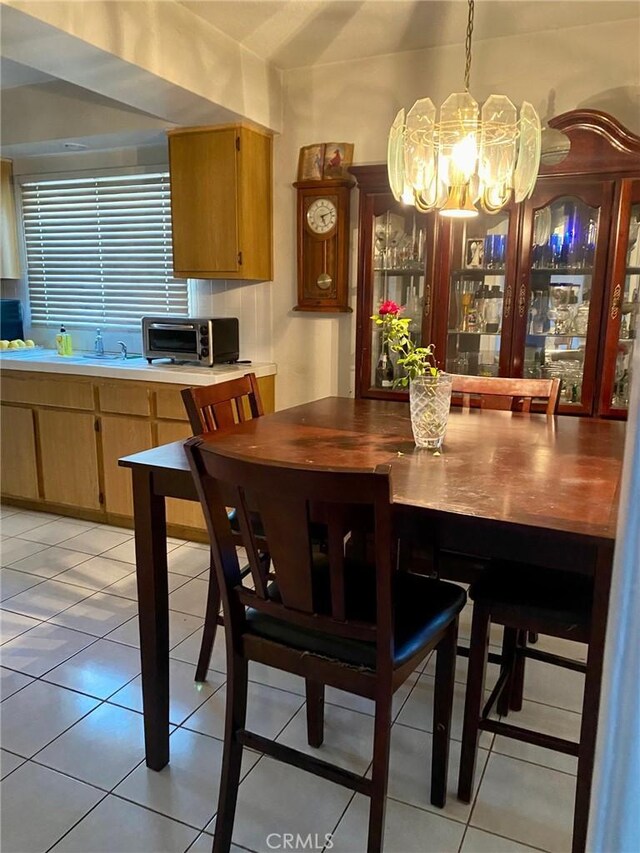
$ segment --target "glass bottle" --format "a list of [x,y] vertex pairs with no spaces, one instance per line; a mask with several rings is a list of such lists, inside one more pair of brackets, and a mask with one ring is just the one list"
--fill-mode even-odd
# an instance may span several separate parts
[[376,386],[380,388],[392,388],[394,383],[395,374],[393,362],[391,356],[389,344],[385,337],[383,338],[380,355],[376,367],[375,380],[376,378]]

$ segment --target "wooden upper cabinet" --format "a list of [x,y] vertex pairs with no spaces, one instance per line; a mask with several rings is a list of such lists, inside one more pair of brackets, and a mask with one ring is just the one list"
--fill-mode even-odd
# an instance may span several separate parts
[[21,277],[20,251],[19,253],[15,198],[12,179],[13,173],[11,160],[1,159],[0,164],[0,278],[16,279]]
[[174,273],[178,277],[267,280],[272,279],[272,145],[270,135],[242,126],[226,126],[215,128],[187,128],[169,132],[169,152],[171,187]]

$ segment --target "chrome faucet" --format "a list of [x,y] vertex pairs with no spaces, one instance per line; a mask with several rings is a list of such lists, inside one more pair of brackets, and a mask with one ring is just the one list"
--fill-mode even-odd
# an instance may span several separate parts
[[104,356],[104,344],[100,328],[97,328],[96,332],[96,336],[94,344],[94,351],[96,355],[101,357]]
[[127,347],[126,343],[122,341],[118,341],[117,343],[121,348],[121,355],[123,360],[126,360],[127,356]]

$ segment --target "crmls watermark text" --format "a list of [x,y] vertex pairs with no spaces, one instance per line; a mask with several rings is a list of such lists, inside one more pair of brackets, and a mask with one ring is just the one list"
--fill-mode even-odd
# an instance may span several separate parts
[[266,842],[268,847],[273,850],[322,850],[326,847],[328,851],[333,848],[332,833],[327,833],[323,835],[310,833],[306,835],[290,833],[270,833],[266,838]]

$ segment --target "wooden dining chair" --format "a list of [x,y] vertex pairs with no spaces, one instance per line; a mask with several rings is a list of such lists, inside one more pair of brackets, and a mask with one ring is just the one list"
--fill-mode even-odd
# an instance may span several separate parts
[[[229,457],[216,450],[215,442],[198,436],[184,445],[207,522],[215,567],[223,601],[227,654],[227,706],[222,770],[213,851],[224,853],[230,849],[244,746],[371,797],[367,850],[376,853],[382,849],[389,757],[393,694],[432,649],[437,649],[430,801],[441,808],[445,803],[458,615],[466,600],[465,591],[453,584],[396,570],[396,539],[392,512],[390,470],[386,465],[375,471],[338,471],[330,469],[294,468]],[[357,774],[246,729],[248,661],[256,661],[306,678],[308,743],[319,748],[323,741],[324,688],[326,684],[375,701],[372,778]],[[375,546],[372,563],[354,563],[345,544],[344,517],[368,519]],[[234,501],[251,568],[253,588],[248,588],[241,579],[233,534],[224,503],[230,493]],[[265,573],[254,531],[253,514],[259,515],[272,561],[273,582]],[[327,554],[312,549],[312,516],[319,508],[327,531]]]
[[211,385],[186,388],[180,391],[194,435],[200,434],[231,426],[249,419],[264,415],[257,378],[252,372],[242,377]]
[[[197,435],[233,425],[264,414],[258,383],[255,374],[249,373],[239,378],[211,385],[185,388],[181,392],[182,397],[193,433]],[[195,676],[195,682],[205,681],[213,649],[218,625],[224,624],[220,612],[220,592],[214,570],[210,568],[207,600],[202,639]],[[241,542],[234,509],[229,510],[238,544]],[[246,566],[245,575],[250,571]]]
[[[471,802],[479,734],[486,731],[574,756],[579,754],[579,743],[495,719],[488,719],[493,707],[504,700],[499,711],[503,717],[522,708],[523,661],[528,658],[585,673],[587,664],[528,647],[524,639],[526,631],[588,644],[591,618],[593,591],[592,578],[582,574],[544,569],[516,563],[495,563],[488,568],[477,582],[471,585],[470,596],[474,602],[464,716],[458,795],[465,802]],[[484,686],[491,623],[504,626],[501,675],[483,708]],[[583,708],[583,715],[589,713],[589,708]],[[596,725],[596,720],[592,719],[588,725]]]
[[560,380],[556,378],[552,379],[530,379],[486,377],[454,374],[452,378],[452,398],[462,397],[462,406],[466,408],[475,407],[527,412],[537,409],[536,402],[541,410],[544,404],[543,414],[552,415],[557,411],[560,389]]

